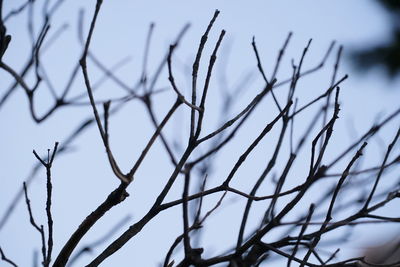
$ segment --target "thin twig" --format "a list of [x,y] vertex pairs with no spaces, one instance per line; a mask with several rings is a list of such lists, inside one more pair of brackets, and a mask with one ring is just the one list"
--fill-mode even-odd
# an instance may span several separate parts
[[399,138],[400,134],[400,126],[393,140],[389,145],[387,149],[387,151],[385,155],[380,169],[379,170],[378,174],[377,174],[375,182],[366,201],[364,205],[363,210],[366,210],[368,207],[370,203],[375,192],[379,182],[382,176],[382,174],[385,168],[386,163],[391,152],[394,146]]
[[1,247],[0,248],[0,253],[1,259],[5,262],[6,262],[15,267],[19,267],[18,266],[15,262],[11,260],[7,257],[6,256],[3,251]]
[[47,252],[45,240],[45,235],[43,227],[43,225],[40,225],[40,228],[38,225],[35,221],[33,215],[30,203],[30,200],[28,196],[26,184],[24,181],[23,186],[25,196],[25,200],[27,207],[29,215],[31,225],[39,232],[41,239],[42,248],[41,249],[43,261],[44,264],[46,261],[46,254]]
[[[202,52],[204,48],[208,38],[208,35],[215,21],[219,14],[219,10],[215,10],[214,14],[208,25],[206,30],[201,39],[196,56],[196,57],[193,64],[192,71],[192,95],[191,104],[196,107],[197,89],[197,79],[199,68],[200,61],[202,54]],[[192,137],[194,136],[195,128],[195,113],[193,109],[191,111],[190,136]]]
[[106,150],[109,162],[111,166],[112,170],[118,179],[125,183],[130,183],[131,179],[122,173],[116,161],[115,160],[107,141],[101,121],[99,114],[96,107],[89,78],[87,70],[87,65],[86,61],[90,44],[94,30],[95,26],[96,20],[98,16],[102,2],[102,0],[97,0],[96,6],[90,28],[85,45],[85,46],[80,62],[84,77],[86,87],[94,115],[101,137]]
[[175,47],[172,45],[171,44],[169,52],[170,51],[168,58],[168,68],[169,76],[168,78],[174,91],[175,91],[180,101],[191,108],[193,110],[201,111],[201,109],[194,104],[192,104],[186,100],[184,96],[180,93],[175,81],[174,77],[172,73],[172,62],[171,64],[172,58],[172,54]]

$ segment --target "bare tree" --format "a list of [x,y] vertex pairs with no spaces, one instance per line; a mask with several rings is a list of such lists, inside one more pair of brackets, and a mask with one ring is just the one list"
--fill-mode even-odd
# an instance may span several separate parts
[[[312,41],[307,42],[298,59],[291,62],[291,73],[281,79],[280,68],[293,34],[289,33],[278,54],[270,75],[264,69],[264,60],[253,37],[254,63],[264,84],[245,105],[239,101],[239,93],[250,88],[250,79],[246,76],[237,88],[222,89],[220,111],[213,107],[214,67],[219,58],[226,30],[220,30],[218,37],[211,45],[211,53],[207,63],[201,60],[208,53],[206,47],[219,14],[217,9],[200,39],[189,75],[191,90],[185,90],[184,82],[176,74],[178,60],[176,53],[188,28],[184,26],[154,72],[149,74],[147,66],[154,25],[150,25],[145,47],[142,69],[137,82],[132,87],[119,77],[117,70],[122,63],[110,68],[91,49],[101,16],[102,0],[97,0],[87,34],[83,30],[84,13],[80,11],[78,35],[83,49],[66,83],[55,88],[44,64],[44,53],[62,32],[63,27],[51,34],[50,21],[64,1],[43,3],[43,22],[37,34],[34,30],[33,8],[38,4],[30,0],[8,14],[3,14],[0,0],[0,69],[14,79],[7,88],[3,82],[0,109],[15,91],[22,90],[28,101],[29,111],[35,123],[41,123],[63,108],[90,107],[93,115],[79,122],[74,130],[43,156],[33,151],[38,162],[9,205],[0,222],[0,231],[13,214],[16,203],[24,197],[31,226],[39,233],[41,244],[40,262],[44,266],[70,266],[89,251],[97,253],[86,266],[98,266],[135,238],[148,224],[165,211],[178,206],[181,210],[181,217],[171,216],[170,220],[181,227],[180,233],[165,253],[162,266],[209,266],[219,264],[227,266],[250,266],[269,265],[278,260],[290,266],[399,266],[398,258],[383,265],[371,262],[365,257],[342,258],[339,249],[345,246],[353,229],[371,225],[398,223],[400,218],[393,214],[381,212],[388,203],[397,203],[400,196],[398,174],[400,158],[398,141],[400,134],[399,120],[400,108],[375,123],[347,146],[335,138],[334,130],[340,116],[340,88],[347,78],[338,74],[342,49],[333,43],[328,48],[323,58],[313,68],[305,69],[303,65]],[[52,171],[59,157],[69,150],[71,143],[82,135],[85,129],[96,125],[110,167],[118,183],[81,222],[67,240],[56,239],[53,210],[58,204],[52,203],[54,175]],[[89,231],[116,206],[123,205],[129,194],[126,190],[136,186],[137,179],[146,179],[140,171],[145,161],[150,161],[155,168],[158,164],[152,157],[153,150],[169,159],[170,168],[163,170],[163,185],[139,190],[159,191],[145,214],[139,218],[121,217],[115,226],[110,226],[110,233],[101,233],[98,240],[82,245]],[[112,120],[124,106],[132,103],[144,105],[153,132],[141,146],[141,151],[127,169],[123,168],[119,157],[115,155],[110,139],[113,131]],[[208,239],[201,243],[200,238],[212,216],[222,221],[226,219],[218,212],[230,205],[228,199],[233,196],[244,205],[236,217],[222,223],[231,229],[236,241],[227,245],[225,252],[213,256],[207,248]],[[7,48],[14,44],[6,26],[10,19],[21,15],[25,11],[29,14],[28,29],[31,39],[31,53],[22,71],[18,71],[6,61]],[[296,90],[301,79],[323,69],[332,53],[335,59],[330,80],[322,91],[316,90],[313,100],[301,101],[302,93]],[[30,183],[41,169],[46,172],[46,225],[40,224],[32,208],[28,191]],[[383,131],[391,134],[383,155],[377,164],[362,159],[369,153],[368,144]],[[254,119],[255,114],[266,102],[274,105],[275,110],[254,123],[262,126],[259,132],[243,137],[242,133]],[[121,89],[124,95],[103,101],[98,99],[96,93],[106,79],[111,81]],[[46,89],[51,97],[45,103],[53,103],[42,115],[38,114],[35,100]],[[238,139],[243,143],[238,154],[234,154],[234,163],[220,164]],[[178,119],[179,125],[186,129],[181,136],[165,129],[176,119],[179,111],[185,119]],[[81,72],[86,94],[71,95],[72,86]],[[0,249],[2,261],[16,267],[19,259],[9,259],[5,249]],[[97,67],[104,73],[95,83],[90,73],[90,67]],[[257,150],[264,147],[267,139],[267,150],[260,161],[253,160]],[[157,107],[160,100],[169,104],[169,109],[162,113]],[[250,161],[256,173],[241,172]],[[217,118],[218,124],[214,129],[206,123],[212,118]],[[247,188],[237,183],[239,179],[247,179]],[[157,85],[158,81],[169,82],[165,88]],[[62,248],[58,251],[54,249],[56,243]],[[179,195],[173,194],[180,185]],[[33,73],[33,79],[28,80],[29,73]]]

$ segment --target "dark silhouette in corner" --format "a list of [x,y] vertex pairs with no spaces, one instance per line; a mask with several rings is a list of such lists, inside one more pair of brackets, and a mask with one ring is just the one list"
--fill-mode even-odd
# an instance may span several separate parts
[[375,0],[380,6],[384,8],[390,18],[391,24],[391,32],[389,40],[374,45],[363,49],[357,49],[351,52],[350,57],[355,63],[360,70],[370,69],[377,66],[382,66],[390,80],[396,77],[400,74],[400,1],[396,0]]

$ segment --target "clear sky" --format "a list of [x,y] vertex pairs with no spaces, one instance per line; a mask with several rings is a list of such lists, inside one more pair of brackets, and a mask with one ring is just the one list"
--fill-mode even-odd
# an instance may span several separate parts
[[[262,86],[261,78],[256,69],[256,61],[250,42],[254,35],[266,72],[270,73],[279,50],[289,32],[294,32],[277,80],[291,77],[290,59],[298,59],[309,39],[313,39],[305,64],[305,70],[318,64],[333,40],[344,47],[344,56],[337,75],[349,74],[350,78],[343,84],[341,93],[342,113],[336,132],[338,145],[349,143],[351,134],[360,134],[372,124],[378,115],[386,114],[398,108],[400,96],[399,79],[388,83],[379,69],[366,73],[356,72],[346,55],[353,48],[366,46],[388,38],[389,23],[384,13],[372,0],[300,1],[237,1],[177,1],[125,1],[104,1],[95,31],[91,49],[104,64],[111,66],[128,57],[129,61],[116,72],[124,82],[131,84],[140,77],[146,37],[150,23],[155,23],[149,58],[148,69],[151,74],[175,37],[187,22],[191,25],[176,53],[174,67],[181,88],[188,88],[187,68],[192,64],[200,38],[216,8],[221,13],[210,35],[210,43],[216,42],[220,30],[224,28],[227,32],[216,67],[216,77],[225,72],[228,82],[227,87],[232,88],[250,71],[254,72],[254,81],[240,95],[234,110],[239,110]],[[20,87],[0,110],[1,133],[0,144],[1,185],[0,190],[0,214],[1,216],[36,162],[31,149],[43,154],[57,141],[62,142],[81,120],[92,115],[91,106],[67,107],[55,112],[50,118],[38,125],[33,122],[29,113],[27,99]],[[53,170],[55,242],[54,256],[58,253],[63,243],[79,224],[107,195],[119,183],[110,170],[97,129],[92,127],[74,142],[71,151],[56,159]],[[86,244],[108,230],[126,215],[132,216],[111,241],[146,212],[161,188],[171,167],[161,146],[158,142],[129,190],[130,196],[126,202],[115,208],[99,222],[82,243]],[[96,1],[65,1],[52,20],[49,36],[67,22],[69,26],[46,52],[44,62],[47,73],[57,92],[61,91],[82,51],[77,32],[79,9],[84,8],[84,33],[86,37]],[[122,249],[105,262],[104,266],[148,266],[158,266],[172,242],[181,232],[181,208],[163,213]],[[127,169],[137,157],[153,130],[141,103],[133,102],[110,120],[111,140],[114,152],[123,169]],[[9,257],[22,266],[30,266],[34,249],[39,249],[40,238],[30,225],[25,205],[21,201],[0,234],[0,244]],[[235,212],[244,205],[236,197],[227,201],[226,212],[221,212],[210,218],[211,230],[205,234],[203,240],[208,246],[210,256],[227,250],[234,241],[229,233],[236,232]],[[27,13],[23,12],[20,18],[12,18],[5,24],[13,39],[3,61],[20,71],[30,52],[26,21]],[[300,103],[305,103],[328,87],[335,56],[331,56],[325,69],[314,76],[301,80]],[[29,187],[33,208],[38,221],[45,223],[45,178],[43,170]],[[215,168],[215,176],[226,174],[235,157],[243,148],[239,142],[224,158],[219,158]],[[107,80],[96,95],[96,99],[105,99],[124,94],[114,83]],[[174,141],[184,136],[180,121],[188,118],[182,111],[166,130]],[[273,106],[263,108],[248,127],[243,137],[264,127],[263,112],[276,112]],[[47,92],[36,99],[38,113],[42,115],[51,105]],[[217,113],[219,104],[217,87],[222,84],[215,78],[210,86],[214,89],[210,110]],[[160,119],[171,103],[171,96],[157,99],[156,109]],[[71,96],[86,92],[81,74],[74,85]],[[8,87],[10,77],[2,71],[0,75],[1,95]],[[4,14],[25,2],[4,0]],[[89,64],[89,71],[94,82],[103,75],[93,64]],[[257,173],[258,160],[255,156],[252,164],[245,169],[251,175]],[[167,200],[175,199],[181,195],[181,183],[173,189]],[[216,128],[217,119],[211,116],[205,128],[206,132]],[[162,89],[170,86],[164,74],[155,87]],[[41,22],[38,7],[35,11],[36,32]],[[76,266],[83,266],[91,256],[83,258]],[[210,44],[205,51],[207,58],[212,48]],[[104,247],[100,247],[92,255],[97,255]],[[34,76],[30,75],[27,82],[32,83]],[[255,153],[263,158],[262,150]],[[207,204],[215,203],[215,197]],[[44,2],[37,0],[39,7]],[[380,136],[387,143],[386,136]],[[375,150],[381,153],[378,145]]]

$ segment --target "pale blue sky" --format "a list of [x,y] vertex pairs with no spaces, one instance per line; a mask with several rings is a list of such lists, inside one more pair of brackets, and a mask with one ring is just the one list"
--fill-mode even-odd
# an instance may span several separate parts
[[[132,84],[140,75],[144,44],[149,24],[156,22],[150,53],[149,72],[153,70],[185,23],[190,22],[191,26],[176,53],[175,73],[182,89],[189,81],[182,75],[185,64],[191,64],[201,35],[216,8],[221,13],[210,35],[210,42],[214,44],[221,28],[228,32],[220,55],[230,47],[230,56],[226,72],[231,87],[247,71],[256,69],[256,63],[251,44],[252,37],[255,36],[265,69],[270,74],[278,51],[290,30],[294,34],[277,80],[290,77],[290,59],[299,57],[309,38],[314,38],[305,65],[305,70],[319,62],[333,39],[344,46],[344,50],[373,43],[387,37],[389,24],[381,9],[372,1],[357,0],[317,1],[182,1],[105,1],[99,16],[91,48],[102,61],[110,66],[128,56],[132,60],[116,73],[124,80]],[[77,149],[56,159],[53,170],[54,187],[55,257],[63,243],[79,224],[106,196],[118,183],[109,168],[97,129],[92,127],[73,144]],[[19,89],[0,110],[1,133],[0,148],[1,185],[0,190],[0,216],[28,174],[32,165],[36,163],[32,149],[43,153],[57,141],[62,141],[82,118],[92,114],[89,106],[61,109],[40,125],[34,124],[29,116],[26,96]],[[389,84],[379,70],[362,75],[354,71],[348,59],[344,58],[340,67],[339,76],[349,73],[351,77],[342,85],[342,111],[336,134],[338,144],[348,144],[350,123],[359,135],[370,126],[380,111],[387,114],[397,108],[400,90],[389,90],[400,86],[398,79]],[[151,161],[145,161],[129,191],[131,197],[121,205],[115,208],[97,224],[81,244],[86,244],[105,232],[126,214],[132,215],[131,224],[146,212],[161,188],[171,167],[159,143],[150,153]],[[165,253],[177,235],[181,233],[181,207],[163,213],[122,249],[101,266],[154,266],[163,261]],[[76,32],[79,7],[85,9],[84,29],[86,34],[96,1],[78,1],[66,0],[54,19],[51,32],[68,21],[69,28],[46,53],[44,63],[55,86],[62,86],[82,53]],[[123,169],[127,170],[138,155],[153,129],[147,123],[147,115],[143,115],[143,105],[136,101],[111,120],[111,139],[114,152]],[[32,261],[32,245],[39,249],[39,236],[29,224],[26,208],[21,202],[0,235],[0,244],[9,257],[22,266],[29,266]],[[211,228],[204,237],[208,255],[215,255],[230,248],[236,238],[229,233],[236,232],[238,222],[233,217],[242,206],[235,197],[225,210],[210,219]],[[13,39],[3,60],[16,69],[20,69],[30,51],[27,42],[25,12],[22,19],[11,19],[6,25]],[[329,86],[334,56],[330,57],[326,68],[316,75],[301,81],[300,105]],[[35,215],[44,224],[45,185],[43,171],[29,188]],[[217,165],[216,176],[224,175],[245,144],[238,142]],[[277,112],[272,105],[264,107],[243,134],[243,138],[264,128],[263,112]],[[240,97],[237,110],[258,92],[262,83],[257,71],[256,80]],[[237,175],[257,174],[256,164],[265,161],[262,151],[257,151],[252,163]],[[122,92],[109,80],[96,98],[104,99]],[[170,104],[172,95],[157,103],[160,118]],[[86,92],[81,75],[72,90],[73,95]],[[49,106],[46,95],[38,98],[39,114]],[[24,2],[4,0],[4,13]],[[1,71],[1,92],[7,87],[10,77]],[[166,128],[168,133],[175,134],[180,122],[174,121]],[[181,193],[180,182],[167,199],[176,199]],[[89,71],[94,80],[102,74],[89,63]],[[206,133],[216,127],[212,117],[205,128]],[[165,74],[157,86],[164,87],[169,85]],[[187,108],[177,114],[178,119],[186,119]],[[91,257],[83,257],[78,266],[83,266]],[[209,109],[217,112],[219,101],[210,102],[217,106]],[[205,51],[207,56],[212,48],[211,44]],[[216,78],[211,86],[218,86]],[[214,100],[220,95],[214,91]],[[379,147],[370,150],[379,152]],[[213,205],[215,198],[207,204]],[[92,254],[97,255],[103,248]]]

